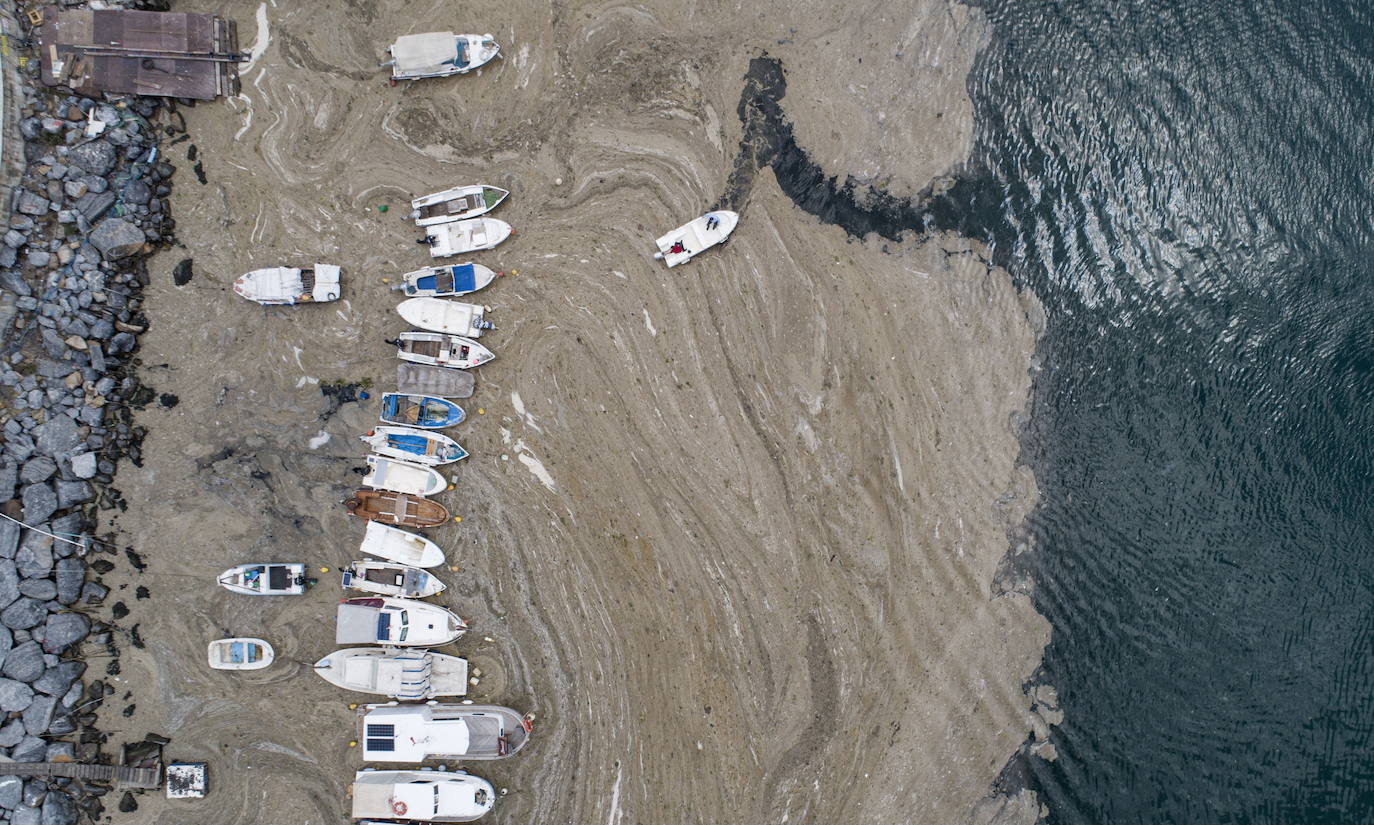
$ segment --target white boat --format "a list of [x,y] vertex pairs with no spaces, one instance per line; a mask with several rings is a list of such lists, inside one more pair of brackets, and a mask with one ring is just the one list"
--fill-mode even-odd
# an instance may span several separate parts
[[434,297],[457,296],[468,294],[488,286],[499,274],[488,267],[470,262],[459,264],[427,267],[404,274],[402,283],[393,288],[402,290],[409,297]]
[[665,261],[669,267],[684,263],[709,248],[725,241],[738,224],[738,214],[731,211],[717,211],[708,213],[667,233],[656,241],[659,250],[654,257]]
[[394,342],[397,347],[397,357],[405,361],[455,369],[467,369],[475,367],[494,359],[495,355],[491,350],[469,338],[433,332],[410,331],[401,333]]
[[512,756],[525,746],[532,730],[531,721],[509,708],[489,705],[443,704],[431,701],[421,705],[402,705],[394,701],[386,704],[368,704],[359,709],[360,739],[363,743],[363,760],[396,763],[416,763],[431,759],[491,760]]
[[424,598],[435,595],[444,590],[447,586],[436,577],[420,569],[388,561],[369,560],[354,562],[342,571],[342,587],[380,595],[407,598]]
[[251,271],[235,280],[234,291],[244,298],[266,305],[287,305],[311,302],[315,303],[333,301],[340,297],[340,266],[317,264],[312,268],[273,267]]
[[370,455],[365,458],[370,471],[363,477],[363,484],[371,488],[424,497],[442,492],[448,488],[448,480],[432,468],[376,455]]
[[259,596],[278,595],[303,595],[311,582],[306,576],[304,563],[251,563],[230,568],[218,577],[218,583],[227,589],[242,594]]
[[441,433],[401,426],[378,426],[359,438],[376,453],[383,456],[430,466],[452,463],[467,457],[468,453],[453,439]]
[[445,564],[445,554],[439,546],[427,538],[375,521],[369,521],[359,551],[365,555],[394,561],[412,567],[429,568]]
[[431,823],[466,822],[478,819],[491,810],[496,798],[495,790],[487,780],[460,771],[441,770],[380,771],[366,770],[357,772],[351,789],[353,818],[357,821],[356,825],[394,825],[398,821],[417,823]]
[[398,305],[397,312],[410,324],[425,330],[470,338],[480,337],[486,330],[495,329],[494,325],[485,319],[486,308],[479,305],[439,298],[419,297],[405,300]]
[[500,54],[500,48],[491,35],[457,34],[450,32],[433,32],[401,36],[390,46],[392,81],[442,77],[468,73],[488,63]]
[[396,365],[396,384],[399,393],[420,394],[433,397],[448,398],[468,398],[472,396],[475,386],[475,375],[461,370],[423,364],[403,363]]
[[494,248],[514,233],[510,225],[497,219],[483,217],[449,222],[428,227],[427,235],[423,242],[429,244],[431,257],[439,258]]
[[418,226],[424,227],[452,221],[479,217],[493,210],[502,203],[509,194],[508,190],[486,185],[466,185],[452,188],[412,200],[412,217]]
[[432,647],[444,645],[461,637],[466,632],[467,624],[455,614],[439,606],[415,600],[386,597],[370,597],[344,600],[337,607],[336,644],[351,644],[386,645],[406,647]]
[[464,658],[422,650],[412,650],[390,647],[361,647],[336,650],[313,664],[315,672],[329,683],[346,690],[381,695],[405,701],[423,701],[438,697],[467,695],[469,664]]
[[271,645],[264,640],[247,637],[237,637],[215,640],[208,644],[208,663],[211,668],[222,670],[255,670],[267,667],[274,661],[275,653]]

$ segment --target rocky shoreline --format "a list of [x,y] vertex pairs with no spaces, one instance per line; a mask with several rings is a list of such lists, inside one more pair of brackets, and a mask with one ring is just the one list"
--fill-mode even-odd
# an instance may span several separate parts
[[[0,515],[0,656],[0,756],[19,762],[108,762],[107,735],[93,729],[96,709],[115,689],[97,678],[85,683],[89,659],[104,658],[104,676],[120,672],[113,639],[121,630],[83,611],[101,605],[110,593],[100,577],[113,569],[117,548],[91,535],[97,510],[124,506],[111,482],[122,457],[138,465],[143,431],[132,423],[134,410],[152,401],[155,393],[141,385],[130,367],[146,322],[141,311],[148,253],[175,240],[166,201],[175,167],[159,159],[161,141],[179,142],[174,103],[136,96],[103,101],[53,91],[38,84],[36,58],[20,74],[22,98],[6,102],[18,110],[25,170],[13,187],[8,221],[0,243]],[[99,817],[109,786],[65,778],[41,779],[0,776],[0,821],[26,825],[71,825],[84,813]],[[135,550],[121,554],[135,567],[142,566]],[[136,628],[126,634],[138,645]]]

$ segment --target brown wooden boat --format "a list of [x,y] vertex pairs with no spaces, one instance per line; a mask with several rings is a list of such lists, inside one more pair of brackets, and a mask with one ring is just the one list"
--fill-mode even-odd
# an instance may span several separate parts
[[359,489],[344,503],[350,514],[369,520],[391,525],[422,528],[439,526],[447,522],[450,516],[446,508],[436,502],[415,496],[384,490]]

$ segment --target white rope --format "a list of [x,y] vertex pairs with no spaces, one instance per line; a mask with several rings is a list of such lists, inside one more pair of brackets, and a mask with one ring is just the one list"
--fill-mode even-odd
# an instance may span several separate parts
[[0,516],[7,520],[15,523],[26,529],[41,533],[57,540],[71,544],[78,547],[86,547],[86,540],[79,541],[75,541],[24,523],[0,511]]

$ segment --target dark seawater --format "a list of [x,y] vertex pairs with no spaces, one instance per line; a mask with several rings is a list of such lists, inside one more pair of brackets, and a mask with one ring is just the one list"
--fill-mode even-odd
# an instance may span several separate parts
[[979,129],[974,160],[950,193],[906,204],[827,179],[796,144],[786,123],[785,67],[765,57],[753,62],[739,106],[746,137],[723,204],[741,203],[758,164],[772,165],[785,191],[804,209],[854,232],[896,237],[903,227],[955,229],[990,243],[996,260],[1039,297],[1048,314],[1021,458],[1034,468],[1042,499],[1027,528],[1037,549],[1028,557],[1038,607],[1055,628],[1039,680],[1056,686],[1067,718],[1054,735],[1058,760],[1021,759],[1013,771],[1039,792],[1059,825],[1150,823],[1374,823],[1374,309],[1374,3],[1238,0],[1003,2],[982,2],[994,32],[970,79]]

